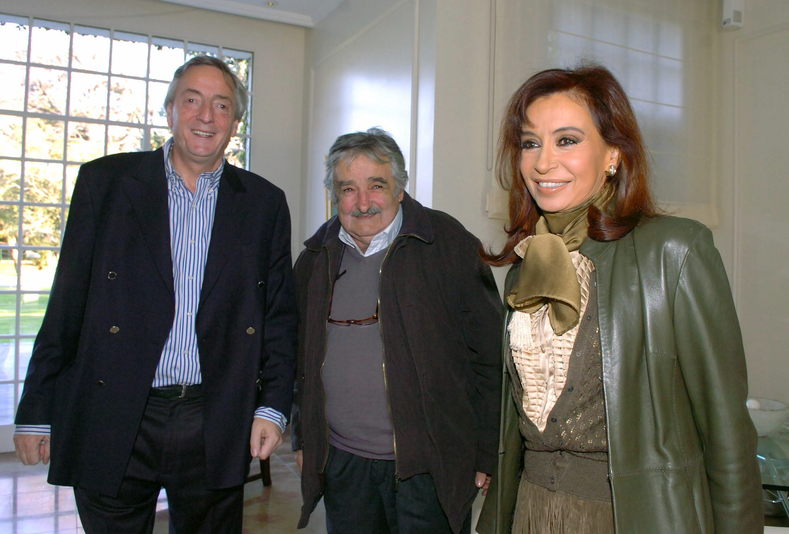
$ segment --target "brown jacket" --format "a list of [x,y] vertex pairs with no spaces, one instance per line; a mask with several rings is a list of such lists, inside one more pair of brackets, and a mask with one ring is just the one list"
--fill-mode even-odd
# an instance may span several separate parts
[[[424,207],[407,195],[403,199],[403,223],[400,232],[387,251],[380,273],[380,319],[384,348],[385,377],[395,436],[396,473],[401,480],[424,472],[432,475],[442,506],[454,531],[458,531],[477,492],[474,483],[475,471],[492,473],[495,468],[498,430],[501,371],[500,349],[502,312],[492,272],[478,257],[479,241],[450,216]],[[340,226],[336,217],[328,221],[306,242],[295,268],[300,317],[296,404],[294,411],[294,448],[303,450],[302,490],[304,501],[299,528],[304,526],[323,492],[322,476],[328,455],[327,428],[321,372],[325,351],[326,326],[332,281],[338,272],[343,246],[337,237]]]

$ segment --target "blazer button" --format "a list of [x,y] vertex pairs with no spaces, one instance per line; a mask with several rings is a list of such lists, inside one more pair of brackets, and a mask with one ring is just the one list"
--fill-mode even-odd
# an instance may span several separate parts
[[104,386],[105,384],[104,380],[100,379],[96,381],[96,385],[99,386]]
[[118,326],[112,325],[114,326],[110,327],[109,332],[112,334],[117,334],[119,331],[120,330]]
[[109,271],[107,275],[107,278],[110,280],[115,280],[117,277],[117,273],[113,271]]
[[258,281],[257,283],[257,287],[260,288],[264,287],[265,285],[265,281]]
[[255,328],[254,328],[250,326],[246,329],[246,333],[249,335],[255,334],[256,331]]

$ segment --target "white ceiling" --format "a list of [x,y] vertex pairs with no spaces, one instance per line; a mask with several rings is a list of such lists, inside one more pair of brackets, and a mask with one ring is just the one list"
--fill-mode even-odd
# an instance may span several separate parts
[[307,27],[311,27],[334,10],[343,0],[279,0],[275,1],[257,0],[159,0],[165,2],[178,4],[215,11]]

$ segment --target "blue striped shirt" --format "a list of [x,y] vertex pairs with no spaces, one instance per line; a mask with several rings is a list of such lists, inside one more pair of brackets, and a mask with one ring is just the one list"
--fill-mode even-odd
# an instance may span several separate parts
[[[213,224],[220,180],[224,169],[224,159],[217,169],[202,174],[198,177],[195,192],[190,191],[172,166],[171,153],[173,142],[172,137],[164,146],[164,160],[168,192],[169,222],[175,296],[175,315],[172,328],[164,346],[152,386],[156,387],[185,384],[190,385],[202,383],[195,323]],[[286,417],[275,409],[259,406],[254,415],[275,422],[283,432],[287,421]],[[16,433],[49,434],[49,425],[16,425]]]
[[190,385],[202,383],[199,360],[195,322],[213,224],[220,179],[224,168],[224,159],[217,169],[201,174],[197,179],[195,192],[190,191],[173,167],[170,156],[172,147],[172,139],[165,144],[164,151],[168,193],[169,223],[175,297],[175,313],[173,325],[163,349],[153,382],[154,387],[182,384]]

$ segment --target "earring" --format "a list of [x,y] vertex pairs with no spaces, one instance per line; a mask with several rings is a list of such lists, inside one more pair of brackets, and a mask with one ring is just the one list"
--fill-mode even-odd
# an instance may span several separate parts
[[616,174],[617,170],[617,166],[613,164],[612,164],[606,169],[606,173],[609,177],[613,177]]

